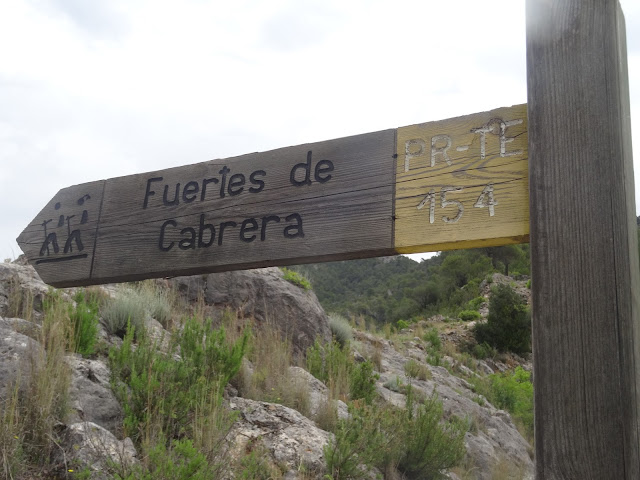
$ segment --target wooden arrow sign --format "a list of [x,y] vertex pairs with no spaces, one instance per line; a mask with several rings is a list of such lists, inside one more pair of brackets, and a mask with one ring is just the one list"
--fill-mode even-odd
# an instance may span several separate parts
[[268,266],[360,258],[405,253],[508,244],[527,241],[529,228],[526,104],[451,119],[236,157],[72,186],[59,191],[16,240],[44,281],[57,288]]

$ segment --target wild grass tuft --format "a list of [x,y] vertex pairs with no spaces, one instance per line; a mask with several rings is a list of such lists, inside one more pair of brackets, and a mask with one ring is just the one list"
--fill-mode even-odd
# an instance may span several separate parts
[[404,369],[405,373],[408,377],[420,380],[428,380],[432,378],[431,372],[427,366],[419,362],[414,359],[410,359],[404,364]]
[[42,348],[32,348],[28,360],[11,384],[6,386],[4,399],[0,404],[0,453],[1,469],[6,478],[18,478],[26,476],[46,465],[59,440],[54,428],[57,423],[63,421],[67,410],[70,372],[64,358],[71,337],[68,305],[58,296],[52,296],[45,301],[43,322],[38,341]]
[[289,269],[285,267],[281,267],[283,274],[283,279],[301,288],[306,291],[311,290],[311,284],[308,279],[303,276],[297,272]]
[[330,314],[328,318],[329,318],[329,325],[332,332],[333,336],[338,343],[343,347],[349,343],[353,338],[353,335],[351,326],[348,320],[342,316],[337,314]]
[[307,417],[310,413],[310,398],[308,383],[303,379],[292,376],[289,368],[292,364],[292,346],[289,338],[284,338],[280,332],[274,325],[266,324],[261,329],[250,341],[248,356],[254,368],[244,368],[239,383],[239,389],[242,395],[247,398],[281,404],[293,408]]

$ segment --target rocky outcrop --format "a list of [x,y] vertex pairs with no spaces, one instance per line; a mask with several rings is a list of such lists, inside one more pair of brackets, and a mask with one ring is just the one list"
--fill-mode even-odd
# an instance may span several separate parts
[[315,474],[314,478],[321,478],[325,468],[323,449],[324,445],[330,440],[331,434],[320,429],[311,421],[293,409],[277,404],[262,402],[237,397],[230,400],[230,407],[240,412],[240,416],[234,425],[228,437],[233,443],[232,456],[238,458],[245,452],[248,444],[258,442],[268,453],[275,463],[287,470],[286,478],[297,478],[297,472],[302,470],[310,474]]
[[231,309],[242,317],[255,319],[258,327],[262,324],[273,324],[283,333],[291,339],[295,355],[302,355],[317,338],[327,342],[331,337],[327,316],[312,291],[307,291],[283,279],[283,272],[278,268],[260,269],[219,273],[202,276],[178,277],[171,281],[190,303],[196,303],[199,297],[218,314],[226,309]]
[[0,317],[0,401],[4,400],[8,395],[7,389],[13,388],[17,385],[21,388],[27,384],[31,374],[33,363],[41,361],[45,358],[45,352],[41,345],[33,339],[15,331],[7,325],[9,323]]
[[71,410],[67,422],[92,422],[114,433],[120,432],[122,425],[123,411],[110,386],[110,371],[103,361],[86,359],[76,355],[66,357],[72,373],[69,394],[69,399]]
[[[497,465],[505,463],[514,470],[522,472],[525,478],[533,478],[532,448],[519,432],[513,423],[509,414],[496,408],[485,399],[474,393],[472,385],[463,378],[453,375],[445,367],[429,365],[426,361],[424,347],[420,345],[417,340],[403,343],[404,350],[401,354],[391,343],[364,332],[356,332],[356,337],[364,346],[375,345],[381,355],[382,370],[377,385],[378,392],[386,401],[399,407],[404,407],[407,397],[398,391],[397,386],[411,384],[418,395],[427,396],[435,393],[442,402],[445,417],[455,415],[469,422],[471,428],[464,438],[467,452],[467,463],[474,466],[474,478],[478,480],[490,480]],[[404,364],[411,358],[423,364],[430,370],[431,378],[427,380],[410,379],[405,375]]]
[[[299,382],[304,384],[309,393],[309,405],[311,418],[317,418],[323,408],[329,401],[329,390],[326,385],[305,370],[299,367],[293,366],[289,368],[289,374],[293,382]],[[348,406],[342,401],[337,399],[334,403],[339,419],[344,419],[348,417]]]
[[138,463],[136,450],[130,438],[126,438],[122,441],[118,440],[111,432],[96,424],[89,422],[79,422],[67,426],[63,434],[64,441],[63,446],[65,454],[63,459],[57,461],[68,464],[79,465],[83,468],[88,467],[91,472],[91,479],[112,479],[111,471],[114,465],[123,472],[129,471],[131,467]]
[[2,262],[0,265],[0,315],[5,316],[15,316],[30,317],[33,315],[38,319],[42,311],[42,304],[46,294],[50,287],[43,282],[35,271],[35,269],[27,264]]

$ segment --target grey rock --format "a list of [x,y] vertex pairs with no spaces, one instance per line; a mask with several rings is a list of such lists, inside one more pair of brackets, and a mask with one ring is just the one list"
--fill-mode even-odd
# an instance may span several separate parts
[[322,478],[322,474],[325,470],[325,462],[323,452],[324,445],[332,438],[332,434],[319,429],[313,422],[294,410],[281,405],[255,401],[237,397],[230,400],[230,408],[240,411],[240,416],[232,428],[228,438],[232,441],[231,457],[239,457],[249,442],[259,441],[267,451],[273,462],[285,467],[291,478],[296,478],[295,474],[302,466],[305,471],[315,474],[318,478]]
[[[2,287],[0,290],[0,315],[8,315],[10,304],[15,298],[19,298],[22,303],[30,305],[31,311],[26,312],[22,309],[25,315],[37,319],[41,317],[43,301],[50,287],[42,281],[32,266],[15,263],[9,263],[5,262],[0,264],[0,284]],[[62,296],[68,296],[63,291]]]
[[301,357],[318,337],[321,341],[330,341],[331,335],[327,317],[313,292],[305,290],[284,280],[282,271],[276,267],[260,269],[228,272],[192,277],[177,277],[171,281],[190,302],[202,296],[206,304],[219,312],[229,308],[241,317],[255,319],[258,329],[262,325],[269,324],[274,325],[282,334],[291,338],[294,354]]
[[138,463],[136,450],[131,440],[127,437],[122,441],[118,440],[111,432],[94,423],[88,422],[80,422],[69,425],[64,433],[64,442],[63,446],[66,453],[66,462],[73,462],[82,468],[87,467],[91,470],[92,474],[91,478],[113,478],[109,473],[110,469],[109,462],[121,465],[125,469],[130,468]]
[[7,389],[12,388],[17,384],[21,388],[27,385],[34,364],[44,361],[46,357],[45,351],[39,343],[34,340],[3,325],[0,325],[0,401],[7,397]]
[[[303,382],[308,387],[310,404],[311,418],[315,418],[321,409],[329,400],[329,390],[326,385],[302,368],[291,366],[289,370],[290,377],[295,381]],[[349,416],[347,404],[338,399],[335,403],[339,419],[344,419]]]
[[40,338],[41,330],[41,326],[33,322],[28,321],[20,318],[6,318],[0,317],[0,326],[4,327],[27,336],[31,338],[37,342]]
[[[468,418],[478,426],[477,433],[467,433],[465,440],[467,455],[467,463],[473,465],[474,477],[479,480],[491,480],[495,466],[504,460],[527,477],[533,473],[533,463],[529,454],[531,447],[515,427],[508,413],[496,408],[484,399],[482,406],[477,403],[478,395],[473,392],[471,383],[452,374],[444,367],[436,367],[426,364],[431,373],[432,378],[428,380],[411,379],[411,384],[415,392],[428,396],[435,392],[442,403],[445,417],[456,415],[462,418]],[[385,401],[398,407],[404,407],[406,403],[406,395],[390,390],[383,385],[388,382],[394,384],[396,378],[406,385],[410,380],[404,373],[404,364],[408,358],[424,358],[424,352],[409,345],[404,353],[397,352],[389,342],[381,342],[373,336],[365,332],[354,332],[358,340],[364,344],[368,342],[377,344],[382,356],[383,371],[377,384],[378,391]]]
[[92,422],[106,429],[115,434],[119,433],[122,425],[123,411],[110,387],[110,370],[102,361],[86,359],[76,355],[66,357],[72,372],[69,398],[71,409],[69,422]]

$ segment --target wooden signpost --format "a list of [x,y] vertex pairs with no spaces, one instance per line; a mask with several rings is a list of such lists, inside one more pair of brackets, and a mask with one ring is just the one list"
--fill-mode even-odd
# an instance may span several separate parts
[[60,287],[258,267],[524,242],[531,236],[535,413],[536,479],[639,479],[640,473],[640,286],[636,228],[624,19],[617,0],[527,0],[528,113],[523,105],[451,119],[238,157],[74,186],[61,190],[20,235],[17,241],[45,282]]
[[274,265],[281,265],[511,243],[527,241],[528,225],[527,109],[522,105],[441,121],[321,142],[78,185],[61,190],[20,235],[17,241],[44,281],[58,287],[74,286]]
[[527,44],[531,241],[536,471],[536,479],[587,479],[636,480],[640,478],[640,308],[640,290],[634,192],[624,18],[617,0],[527,0]]

